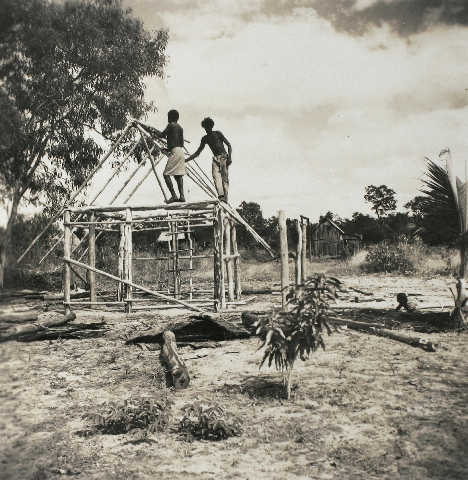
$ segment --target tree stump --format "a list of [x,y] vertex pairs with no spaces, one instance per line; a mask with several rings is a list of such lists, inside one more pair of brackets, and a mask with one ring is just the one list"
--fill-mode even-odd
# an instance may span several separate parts
[[165,331],[163,334],[164,344],[162,347],[160,355],[160,362],[166,369],[166,387],[173,387],[176,389],[183,389],[188,387],[190,382],[190,378],[186,367],[178,352],[174,333],[170,331]]

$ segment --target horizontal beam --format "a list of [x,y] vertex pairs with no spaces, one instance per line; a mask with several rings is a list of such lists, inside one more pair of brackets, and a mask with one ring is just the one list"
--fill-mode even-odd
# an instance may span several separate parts
[[195,210],[200,209],[205,209],[220,202],[215,199],[208,200],[193,202],[180,202],[168,204],[152,205],[140,205],[136,206],[122,205],[92,206],[72,207],[66,208],[72,213],[110,212],[115,212],[124,211],[129,208],[130,208],[132,212],[137,211],[164,210],[181,210],[181,211],[193,209]]

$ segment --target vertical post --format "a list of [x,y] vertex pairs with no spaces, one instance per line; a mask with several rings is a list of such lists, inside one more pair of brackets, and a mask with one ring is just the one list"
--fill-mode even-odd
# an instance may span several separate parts
[[236,224],[234,220],[232,220],[231,230],[232,240],[233,254],[235,255],[234,260],[234,269],[235,291],[235,300],[241,300],[242,296],[241,282],[240,273],[240,258],[238,249],[237,240]]
[[286,298],[288,293],[289,281],[289,268],[287,232],[286,219],[284,211],[278,211],[278,220],[280,236],[281,260],[281,280],[282,302],[282,308],[283,312],[289,311],[289,306]]
[[187,234],[189,250],[189,299],[192,300],[193,298],[193,274],[192,276],[193,268],[193,240],[190,229],[190,217],[187,221]]
[[231,255],[231,228],[230,219],[226,216],[224,221],[225,225],[224,231],[225,235],[225,251],[226,271],[228,283],[228,301],[233,303],[234,299],[234,287],[233,264],[233,259]]
[[305,282],[307,275],[307,268],[306,264],[307,258],[307,225],[306,218],[302,217],[301,218],[302,241],[301,268],[301,283]]
[[[96,237],[95,232],[96,230],[94,222],[96,217],[94,212],[90,212],[88,216],[89,225],[88,244],[88,250],[89,266],[95,269],[96,265],[96,248],[95,239]],[[88,270],[88,277],[90,292],[90,303],[96,302],[96,295],[95,274],[93,270]],[[94,308],[94,306],[92,305],[89,307]]]
[[300,284],[302,276],[301,270],[302,248],[302,231],[299,219],[296,219],[295,222],[298,238],[296,249],[295,273],[295,282],[296,286]]
[[[65,260],[64,265],[63,286],[64,294],[65,314],[69,314],[71,311],[70,303],[71,297],[71,287],[70,283],[71,277],[71,273],[70,264]],[[71,258],[71,228],[69,224],[70,222],[70,210],[65,210],[63,215],[64,225],[64,258]]]
[[[123,223],[120,223],[120,238],[118,256],[118,277],[125,280],[125,272],[124,274],[125,268],[125,227]],[[117,295],[117,301],[123,301],[126,288],[125,289],[125,284],[119,282],[118,286]]]
[[[125,279],[129,281],[129,282],[133,282],[132,259],[132,249],[133,251],[132,242],[132,212],[130,208],[126,208],[126,213],[125,236]],[[131,300],[133,294],[131,285],[126,284],[126,297],[127,301],[125,309],[126,313],[132,313],[132,304]]]
[[307,219],[307,230],[308,234],[309,252],[309,258],[310,262],[312,262],[313,252],[313,248],[312,235],[310,223],[309,219]]
[[226,306],[224,287],[224,281],[223,238],[223,210],[218,205],[214,205],[214,217],[213,221],[214,233],[214,298],[218,303],[218,307],[223,310]]
[[178,227],[178,222],[173,222],[172,234],[173,246],[173,260],[174,270],[173,274],[175,299],[180,299],[181,287],[180,271],[179,258],[179,247],[178,234],[179,236]]

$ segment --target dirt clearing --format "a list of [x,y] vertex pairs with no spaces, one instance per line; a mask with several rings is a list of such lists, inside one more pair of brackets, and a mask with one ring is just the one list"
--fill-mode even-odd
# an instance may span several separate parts
[[[435,331],[424,335],[429,339],[442,342],[438,352],[429,352],[388,339],[350,330],[340,331],[326,338],[327,352],[319,351],[311,360],[296,363],[291,402],[285,401],[280,372],[267,368],[257,369],[262,356],[257,338],[218,342],[215,348],[179,348],[192,379],[188,390],[172,391],[164,387],[157,351],[143,350],[136,345],[125,345],[126,339],[147,333],[184,317],[143,314],[130,314],[77,311],[77,322],[99,322],[103,316],[109,328],[101,335],[97,331],[81,339],[63,339],[25,343],[11,341],[0,344],[1,365],[0,479],[42,479],[68,477],[79,479],[368,479],[374,478],[441,479],[468,479],[468,362],[466,334]],[[174,429],[150,436],[147,441],[133,442],[125,435],[105,435],[96,432],[91,423],[81,419],[84,413],[94,411],[106,400],[121,401],[132,396],[169,397],[173,400],[174,425],[182,416],[182,406],[197,400],[206,405],[218,404],[243,419],[244,435],[219,442],[203,441],[187,444]],[[395,295],[401,291],[417,294],[420,302],[451,302],[447,285],[454,282],[440,277],[426,279],[367,276],[345,280],[348,285],[371,290],[384,300],[378,303],[378,309],[395,309]],[[266,308],[281,301],[277,296],[258,296],[243,309]],[[240,312],[231,312],[228,318],[239,324]]]

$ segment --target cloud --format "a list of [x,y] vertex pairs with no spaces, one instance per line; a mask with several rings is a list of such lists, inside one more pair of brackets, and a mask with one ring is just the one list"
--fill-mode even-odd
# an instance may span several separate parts
[[438,25],[454,26],[459,25],[468,26],[468,0],[462,0],[381,0],[370,2],[359,2],[355,0],[316,0],[313,4],[315,10],[319,16],[331,22],[338,31],[348,32],[353,35],[362,35],[368,32],[371,27],[381,28],[386,23],[394,31],[403,38],[426,31]]

